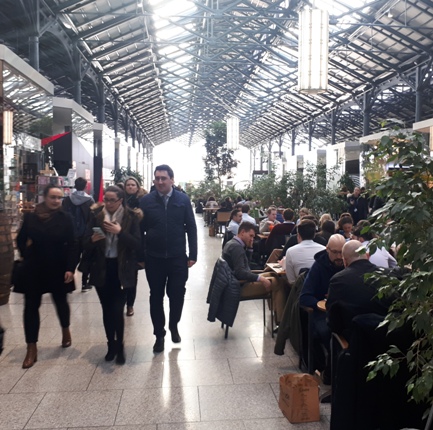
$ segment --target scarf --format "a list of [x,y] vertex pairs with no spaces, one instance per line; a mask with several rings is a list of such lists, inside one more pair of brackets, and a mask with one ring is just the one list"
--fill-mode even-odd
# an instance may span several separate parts
[[[118,254],[117,246],[118,242],[118,235],[107,232],[105,232],[106,236],[106,245],[105,256],[108,258],[117,258]],[[115,223],[116,222],[120,224],[122,223],[124,212],[124,208],[121,204],[118,209],[112,214],[108,213],[104,206],[103,210],[104,216],[104,221]]]
[[34,213],[38,218],[41,221],[45,223],[49,221],[53,218],[55,214],[61,210],[61,206],[57,209],[52,209],[48,208],[44,201],[43,202],[36,205]]

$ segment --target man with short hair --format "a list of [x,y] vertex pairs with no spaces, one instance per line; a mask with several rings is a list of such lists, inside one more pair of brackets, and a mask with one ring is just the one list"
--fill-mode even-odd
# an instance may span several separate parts
[[252,217],[249,214],[250,210],[250,206],[248,204],[244,204],[241,208],[242,214],[242,221],[245,222],[249,222],[255,225],[256,225],[256,220]]
[[280,323],[286,300],[286,295],[283,283],[279,281],[277,277],[273,276],[270,272],[253,273],[249,266],[249,260],[247,253],[252,251],[253,242],[255,235],[255,225],[244,221],[239,227],[237,235],[225,244],[222,254],[222,258],[227,261],[228,265],[232,270],[236,279],[243,281],[247,281],[242,287],[241,296],[245,298],[260,295],[272,290],[274,307],[277,317],[277,323]]
[[302,269],[310,269],[314,262],[314,258],[315,254],[325,249],[325,246],[319,244],[313,241],[316,231],[316,224],[310,220],[302,220],[298,227],[298,244],[288,249],[286,255],[285,261],[286,273],[287,278],[290,284],[293,285],[301,270]]
[[350,240],[344,244],[342,251],[345,269],[331,277],[326,305],[328,318],[328,324],[331,330],[349,339],[351,322],[354,317],[361,314],[374,313],[385,316],[391,303],[391,299],[387,298],[378,299],[377,294],[377,289],[372,281],[365,281],[365,274],[385,269],[379,268],[368,260],[368,255],[365,253],[362,254],[358,252],[362,246],[361,242],[354,240]]
[[260,233],[265,233],[270,232],[270,231],[272,227],[270,228],[271,224],[273,226],[280,224],[279,223],[276,219],[277,215],[277,209],[274,207],[270,207],[267,211],[267,218],[261,221],[259,229]]
[[[139,206],[144,215],[142,226],[144,237],[145,269],[150,291],[150,312],[156,338],[153,351],[157,353],[164,351],[165,323],[165,317],[163,303],[166,289],[170,304],[169,325],[172,340],[175,344],[181,341],[177,326],[181,318],[185,293],[185,285],[188,278],[188,269],[194,265],[197,259],[197,230],[195,220],[190,201],[187,195],[173,188],[174,178],[173,170],[167,165],[160,165],[155,168],[154,175],[154,183],[156,190],[149,193],[142,198]],[[188,239],[188,256],[186,250],[186,235]]]
[[368,200],[361,195],[361,189],[355,186],[353,194],[349,195],[347,200],[348,204],[348,211],[352,217],[353,221],[355,225],[361,220],[365,220],[368,215]]
[[[90,208],[95,203],[93,198],[84,191],[87,185],[87,180],[79,176],[75,181],[75,191],[64,199],[62,203],[63,209],[72,216],[74,225],[74,235],[78,242],[80,255],[82,254],[84,247],[84,237],[87,225],[90,215]],[[81,290],[83,293],[89,291],[92,287],[88,282],[89,273],[83,270],[82,275],[82,288]]]
[[235,235],[238,233],[238,229],[240,224],[242,221],[242,213],[241,211],[237,209],[233,209],[230,216],[230,221],[228,226],[227,229],[229,231]]

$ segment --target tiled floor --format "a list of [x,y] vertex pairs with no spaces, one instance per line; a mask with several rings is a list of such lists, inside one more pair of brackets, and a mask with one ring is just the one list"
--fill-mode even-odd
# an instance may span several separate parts
[[70,297],[72,316],[71,328],[73,343],[72,348],[60,348],[61,333],[51,298],[47,294],[40,309],[42,322],[38,347],[38,361],[33,368],[26,370],[21,369],[25,348],[22,324],[22,296],[12,294],[10,304],[0,308],[0,321],[6,329],[6,349],[0,357],[0,429],[42,429],[201,430],[324,430],[329,429],[330,405],[321,405],[321,422],[291,425],[283,416],[278,407],[278,379],[281,374],[298,371],[293,353],[288,346],[285,356],[273,355],[273,341],[269,333],[263,329],[261,302],[241,302],[235,323],[226,341],[218,323],[208,323],[206,297],[213,265],[221,251],[221,239],[208,236],[200,215],[197,219],[199,238],[199,261],[190,271],[185,306],[179,330],[182,337],[182,344],[172,344],[169,335],[166,340],[166,350],[161,354],[153,355],[152,346],[154,341],[148,307],[148,286],[143,271],[139,275],[139,288],[134,317],[126,318],[126,347],[127,363],[123,366],[104,362],[106,347],[100,307],[95,291],[86,293],[74,292]]

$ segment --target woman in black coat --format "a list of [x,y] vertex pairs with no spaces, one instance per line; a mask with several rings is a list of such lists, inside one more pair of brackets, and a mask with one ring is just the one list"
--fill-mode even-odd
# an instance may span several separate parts
[[[134,210],[139,207],[139,201],[147,192],[145,189],[141,188],[141,185],[137,178],[131,176],[126,179],[124,183],[124,188],[126,195],[126,206]],[[128,288],[126,291],[126,303],[127,309],[126,316],[134,316],[134,306],[136,295],[137,288],[136,288],[138,276],[138,267],[137,265],[136,274],[136,278],[135,287]],[[143,258],[144,261],[144,255]]]
[[17,237],[17,245],[21,256],[24,260],[26,276],[25,286],[19,289],[15,288],[15,292],[25,293],[24,316],[24,327],[27,346],[27,353],[22,368],[30,368],[37,360],[37,346],[40,323],[39,311],[42,295],[46,293],[51,293],[55,305],[62,329],[62,348],[71,346],[70,321],[70,311],[67,299],[67,293],[75,290],[74,279],[74,273],[78,260],[78,246],[75,238],[72,218],[62,210],[63,190],[50,183],[43,191],[44,202],[37,205],[34,212],[25,214],[22,226]]
[[102,306],[104,326],[108,343],[108,351],[105,357],[105,361],[111,361],[116,358],[116,364],[125,364],[125,359],[123,342],[124,336],[124,317],[123,312],[126,300],[126,289],[136,287],[136,275],[138,259],[141,244],[139,223],[141,211],[135,212],[125,206],[125,192],[116,186],[111,186],[106,189],[104,197],[104,204],[99,203],[93,206],[89,223],[85,251],[82,262],[89,273],[89,283],[95,286]]

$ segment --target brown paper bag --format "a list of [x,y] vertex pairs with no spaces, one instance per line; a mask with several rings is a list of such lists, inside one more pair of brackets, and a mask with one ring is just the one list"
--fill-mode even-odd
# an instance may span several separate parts
[[320,421],[319,400],[319,389],[317,381],[312,375],[306,374],[287,374],[281,376],[279,380],[280,384],[279,407],[288,420],[292,423],[313,422]]

